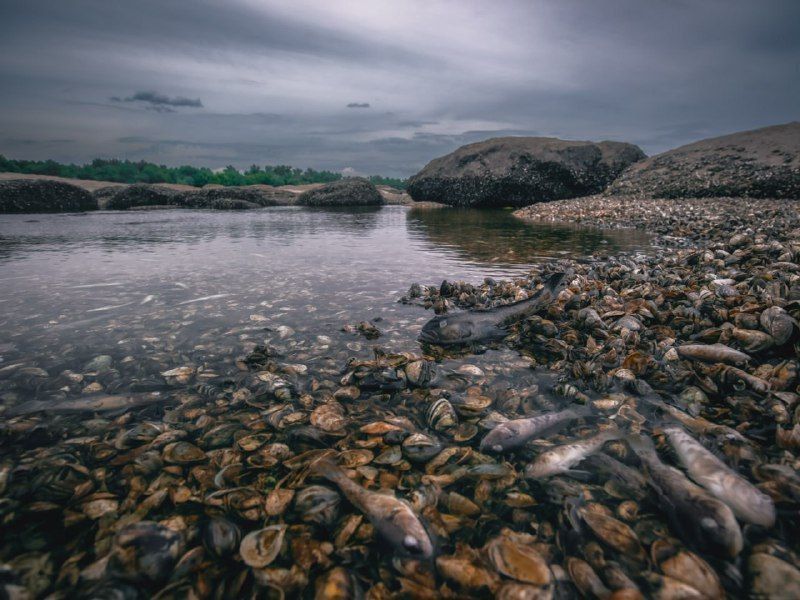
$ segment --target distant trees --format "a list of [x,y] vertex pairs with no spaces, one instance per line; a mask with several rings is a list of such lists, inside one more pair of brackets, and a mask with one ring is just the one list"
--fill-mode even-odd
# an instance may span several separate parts
[[[252,165],[243,174],[231,165],[216,173],[208,168],[191,166],[169,167],[143,161],[133,161],[113,159],[95,159],[86,165],[62,164],[52,160],[40,161],[6,159],[0,154],[0,172],[11,172],[126,183],[175,183],[200,187],[209,184],[219,184],[225,186],[238,186],[258,184],[265,184],[274,186],[332,182],[342,178],[341,174],[326,170],[320,171],[308,168],[304,170],[285,165],[265,166]],[[368,177],[375,184],[389,185],[400,189],[405,188],[406,180],[377,176]]]

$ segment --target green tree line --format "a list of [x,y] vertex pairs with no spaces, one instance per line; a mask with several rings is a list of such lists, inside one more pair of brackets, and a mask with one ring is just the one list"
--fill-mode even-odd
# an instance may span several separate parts
[[[133,161],[113,159],[95,159],[90,163],[82,165],[62,164],[52,160],[41,161],[8,159],[0,154],[0,172],[10,172],[125,183],[173,183],[200,187],[209,184],[219,184],[225,186],[238,186],[263,184],[275,186],[333,182],[342,178],[340,173],[325,170],[319,171],[308,168],[304,170],[284,165],[264,166],[253,165],[243,173],[231,166],[216,172],[208,168],[191,166],[169,167],[143,161]],[[367,178],[375,184],[389,185],[401,189],[405,188],[406,180],[375,175]]]

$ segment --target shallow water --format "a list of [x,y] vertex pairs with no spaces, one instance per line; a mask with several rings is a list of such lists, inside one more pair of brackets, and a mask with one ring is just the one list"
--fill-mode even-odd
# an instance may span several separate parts
[[[396,302],[413,282],[437,284],[444,279],[480,281],[486,276],[504,278],[522,275],[541,258],[580,257],[646,248],[648,239],[641,233],[611,232],[563,226],[528,226],[502,211],[415,210],[394,206],[371,210],[324,211],[282,207],[248,212],[170,211],[89,213],[78,215],[0,215],[0,389],[5,403],[54,397],[45,380],[67,370],[83,372],[93,356],[111,355],[115,372],[100,381],[106,391],[126,390],[131,380],[157,376],[162,370],[191,363],[217,374],[233,368],[233,360],[263,342],[281,346],[287,361],[301,358],[313,368],[315,359],[352,355],[367,357],[375,344],[396,351],[417,351],[416,335],[430,312]],[[384,335],[374,342],[341,330],[343,325],[373,319]],[[20,376],[20,369],[33,366],[46,370],[48,375]]]

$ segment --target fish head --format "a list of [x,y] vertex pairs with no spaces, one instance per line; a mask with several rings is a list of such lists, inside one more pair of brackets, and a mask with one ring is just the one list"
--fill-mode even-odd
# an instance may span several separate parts
[[466,319],[443,316],[439,316],[432,319],[424,325],[420,334],[419,340],[425,343],[437,345],[446,345],[464,343],[468,341],[472,338],[474,331],[474,327],[472,321]]
[[720,506],[720,510],[707,513],[701,510],[696,521],[699,529],[699,538],[711,547],[719,548],[725,554],[731,557],[737,556],[743,548],[743,539],[741,530],[731,510],[726,506]]
[[418,559],[431,559],[434,554],[434,547],[429,533],[408,503],[404,502],[401,506],[397,506],[391,510],[388,516],[379,522],[378,528],[397,549],[400,553]]

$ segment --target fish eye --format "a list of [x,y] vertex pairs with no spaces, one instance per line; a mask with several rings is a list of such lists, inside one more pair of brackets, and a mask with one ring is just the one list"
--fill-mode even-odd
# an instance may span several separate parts
[[703,529],[710,530],[717,530],[717,524],[715,520],[709,517],[705,517],[699,520],[700,525]]
[[403,547],[407,550],[417,553],[421,551],[421,547],[419,541],[411,535],[406,535],[403,540]]

